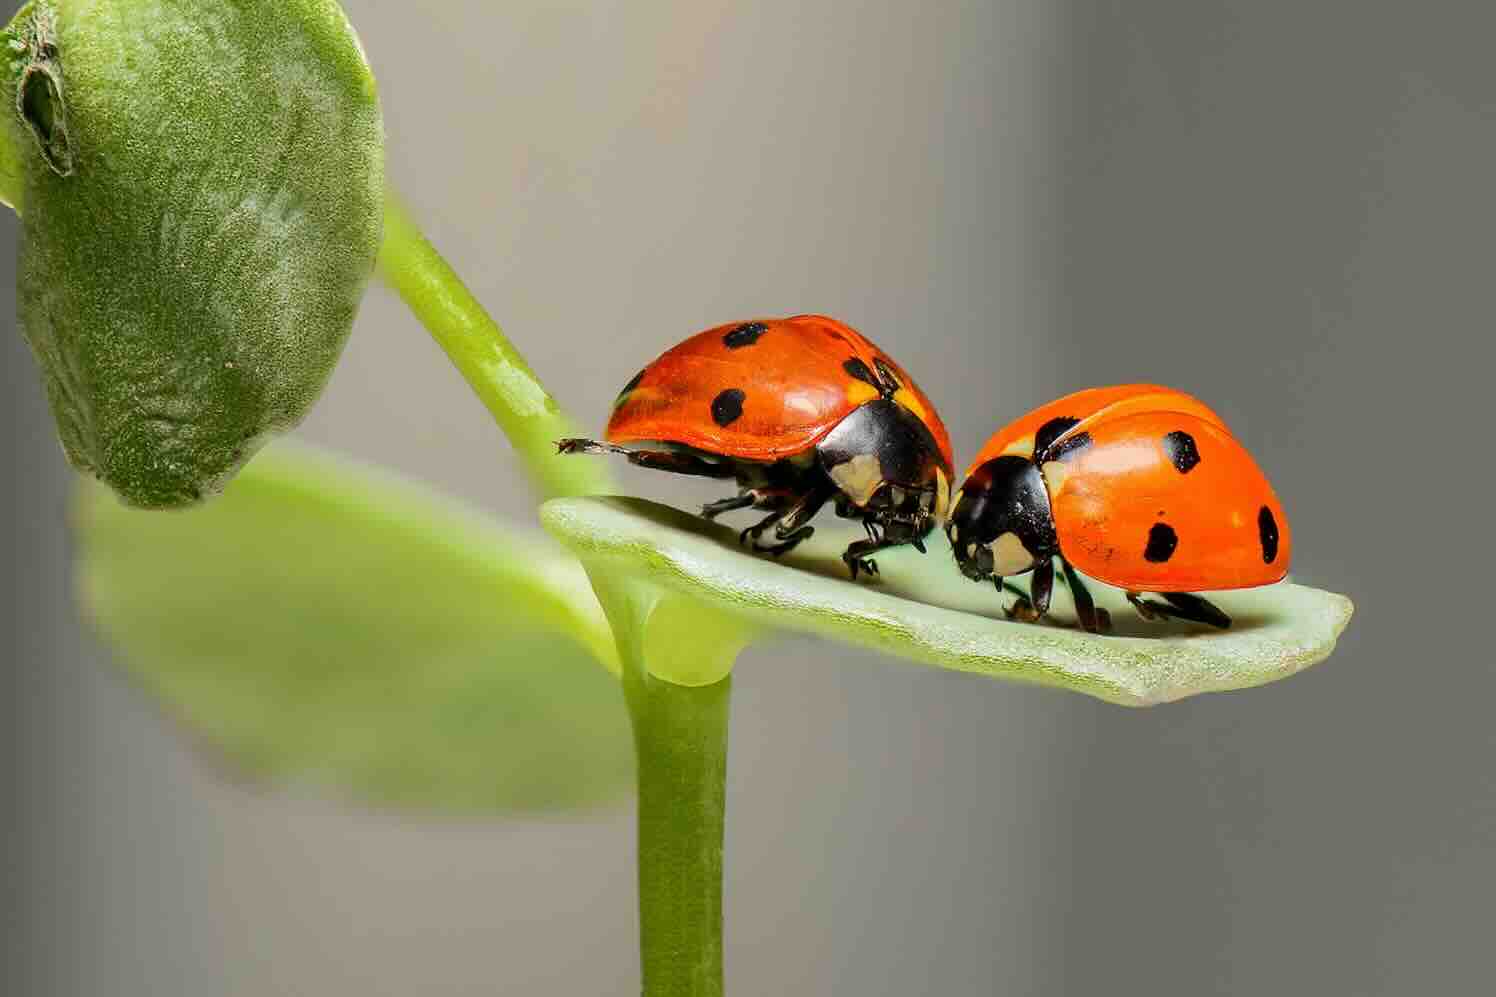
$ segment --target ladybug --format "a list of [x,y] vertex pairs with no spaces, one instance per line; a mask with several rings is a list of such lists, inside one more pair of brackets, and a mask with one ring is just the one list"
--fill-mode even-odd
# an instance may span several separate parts
[[[946,531],[961,572],[975,581],[992,580],[1001,591],[1003,578],[1033,571],[1030,594],[1009,611],[1009,616],[1035,621],[1047,612],[1058,557],[1083,630],[1099,632],[1110,624],[1104,610],[1097,609],[1077,572],[1126,590],[1128,599],[1144,618],[1179,618],[1227,629],[1230,617],[1193,591],[1256,587],[1282,580],[1289,566],[1292,539],[1283,509],[1262,471],[1216,413],[1188,394],[1155,385],[1126,385],[1084,390],[1045,405],[996,433],[976,456],[955,498]],[[1142,599],[1142,592],[1160,593],[1164,602]]]
[[878,574],[871,552],[906,542],[924,552],[923,537],[946,515],[953,476],[950,438],[932,403],[898,364],[852,327],[821,315],[730,323],[703,331],[667,351],[627,383],[615,402],[604,442],[570,438],[557,443],[561,453],[618,453],[640,466],[684,474],[736,480],[739,494],[703,506],[706,518],[749,506],[769,513],[739,536],[756,551],[782,556],[814,533],[809,521],[831,500],[839,517],[861,519],[868,537],[851,544],[842,556],[853,577]]

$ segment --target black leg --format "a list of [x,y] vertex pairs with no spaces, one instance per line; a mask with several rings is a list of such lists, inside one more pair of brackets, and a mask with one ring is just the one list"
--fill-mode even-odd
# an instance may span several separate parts
[[1217,607],[1203,598],[1190,593],[1162,593],[1165,600],[1171,604],[1173,613],[1176,617],[1213,626],[1222,629],[1228,629],[1231,625],[1231,618]]
[[[803,495],[788,510],[777,510],[758,523],[740,533],[740,542],[752,541],[752,548],[756,551],[778,557],[790,551],[813,534],[814,528],[807,524],[830,497],[830,489],[816,488]],[[775,544],[759,544],[759,538],[772,527],[779,542]]]
[[1189,593],[1161,593],[1170,605],[1143,599],[1139,593],[1129,591],[1127,598],[1145,620],[1164,619],[1180,619],[1226,629],[1231,625],[1230,617],[1205,599]]
[[[814,526],[805,525],[783,534],[780,542],[772,545],[754,547],[758,551],[778,557],[787,553],[814,534]],[[775,535],[780,535],[777,530]]]
[[1043,617],[1049,610],[1052,595],[1054,579],[1054,568],[1052,559],[1045,559],[1034,566],[1030,590],[1030,600],[1038,617]]
[[717,500],[703,505],[701,515],[709,520],[723,513],[752,506],[756,500],[755,494],[751,491],[745,491],[737,495]]
[[739,544],[746,544],[752,541],[752,545],[756,548],[758,539],[781,519],[783,513],[779,510],[775,510],[757,523],[742,530],[739,535]]
[[1010,619],[1026,622],[1036,622],[1047,613],[1051,601],[1054,579],[1053,560],[1045,560],[1035,565],[1028,594],[1018,590],[1018,596],[1013,605],[1005,610],[1005,615]]
[[1071,594],[1080,626],[1086,631],[1092,633],[1102,633],[1103,628],[1091,594],[1083,581],[1068,562],[1062,559],[1061,564],[1064,577]]
[[615,454],[624,456],[633,464],[645,468],[689,475],[717,478],[732,478],[737,473],[731,462],[707,460],[694,454],[672,451],[632,450],[626,447],[588,439],[569,438],[558,441],[557,445],[559,454],[583,453],[588,454]]
[[869,539],[854,542],[847,547],[842,556],[843,561],[847,566],[854,580],[858,577],[859,571],[875,577],[878,573],[878,569],[875,561],[864,556],[889,545],[881,539]]

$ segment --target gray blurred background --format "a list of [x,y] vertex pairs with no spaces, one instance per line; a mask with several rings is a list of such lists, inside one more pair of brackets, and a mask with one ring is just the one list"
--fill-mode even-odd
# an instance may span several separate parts
[[[1496,10],[1488,3],[999,0],[987,4],[457,1],[410,5],[348,2],[384,89],[392,175],[450,258],[550,384],[592,426],[639,363],[695,329],[744,316],[826,310],[861,327],[917,374],[967,455],[1003,420],[1079,386],[1147,378],[1194,391],[1219,409],[1271,474],[1294,519],[1298,578],[1352,594],[1360,611],[1332,660],[1283,684],[1134,713],[1071,696],[916,669],[807,639],[746,654],[738,671],[730,773],[727,904],[729,985],[733,994],[1487,994],[1496,867],[1496,679],[1488,646],[1491,470],[1487,422],[1496,241]],[[444,822],[362,816],[220,786],[80,629],[68,597],[65,469],[14,322],[0,341],[0,501],[5,789],[0,990],[8,995],[623,994],[637,993],[631,816],[562,822]],[[534,516],[501,439],[438,351],[385,290],[374,288],[331,389],[303,430],[306,437],[388,463],[515,517]],[[639,473],[629,487],[669,496],[671,483]],[[15,220],[5,217],[3,269],[13,274]]]

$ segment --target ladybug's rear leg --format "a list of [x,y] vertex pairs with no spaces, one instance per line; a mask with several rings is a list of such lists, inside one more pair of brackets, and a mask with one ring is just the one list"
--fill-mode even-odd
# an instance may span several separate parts
[[1230,617],[1207,600],[1191,593],[1160,593],[1169,605],[1143,599],[1139,592],[1127,592],[1127,598],[1145,620],[1162,619],[1180,619],[1204,624],[1227,630],[1231,625]]
[[730,478],[735,476],[736,470],[731,462],[709,460],[691,453],[667,450],[634,450],[614,444],[582,438],[568,438],[557,441],[558,453],[615,454],[625,456],[632,464],[651,469],[683,474],[715,478]]

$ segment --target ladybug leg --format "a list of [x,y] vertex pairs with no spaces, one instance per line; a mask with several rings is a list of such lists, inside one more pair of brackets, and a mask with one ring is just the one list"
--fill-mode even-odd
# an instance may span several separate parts
[[756,500],[755,494],[751,491],[745,491],[737,495],[704,504],[700,514],[707,519],[712,519],[723,513],[751,506]]
[[1190,593],[1160,593],[1169,605],[1143,599],[1139,593],[1127,592],[1127,598],[1144,620],[1167,619],[1180,619],[1226,629],[1231,625],[1230,617],[1205,599]]
[[[831,496],[829,491],[824,489],[814,489],[802,495],[788,510],[777,510],[757,524],[740,533],[740,542],[752,541],[752,547],[756,551],[777,557],[789,552],[814,533],[814,528],[807,524]],[[779,542],[774,544],[759,544],[759,538],[772,527]]]
[[1005,611],[1008,618],[1028,622],[1037,622],[1049,611],[1055,576],[1053,562],[1050,558],[1035,564],[1028,597],[1021,595],[1012,607]]
[[1166,618],[1167,607],[1155,602],[1145,600],[1141,597],[1141,593],[1129,591],[1125,594],[1127,599],[1133,606],[1144,621],[1153,621]]
[[1090,633],[1102,633],[1109,629],[1110,620],[1103,615],[1105,611],[1098,611],[1087,587],[1068,561],[1061,559],[1061,565],[1064,579],[1070,591],[1079,623],[1082,629]]
[[756,550],[758,546],[757,540],[779,521],[783,514],[781,510],[775,510],[759,522],[739,532],[739,544],[747,544],[751,541]]
[[890,539],[886,525],[864,513],[863,523],[868,539],[850,544],[841,556],[855,581],[860,572],[875,578],[879,573],[877,563],[867,555],[877,551],[907,543],[924,553],[922,539],[901,533]]
[[737,472],[730,462],[708,460],[690,453],[669,451],[633,450],[610,443],[580,438],[569,438],[558,441],[557,445],[559,454],[583,453],[588,454],[614,454],[625,456],[631,464],[645,468],[683,474],[715,478],[732,478]]
[[854,542],[847,547],[842,556],[854,581],[858,576],[859,572],[863,572],[870,576],[877,576],[879,572],[875,561],[865,555],[890,545],[880,539],[873,539],[873,531],[869,526],[870,539]]
[[[804,525],[796,529],[782,534],[783,539],[778,543],[773,545],[756,547],[759,551],[777,557],[789,552],[814,533],[814,526]],[[776,535],[780,535],[777,528]]]
[[1231,617],[1202,597],[1189,593],[1161,593],[1166,601],[1171,604],[1171,614],[1177,618],[1193,621],[1227,630],[1231,625]]

